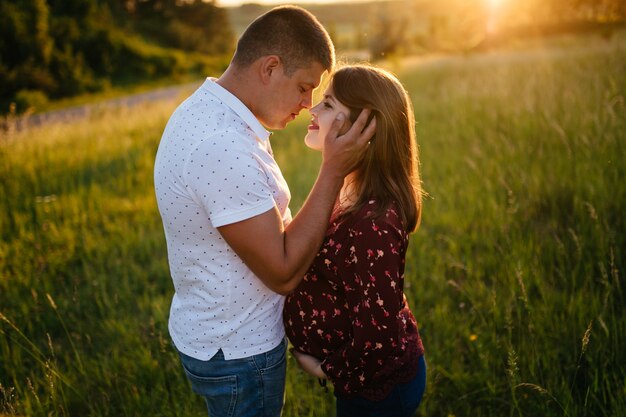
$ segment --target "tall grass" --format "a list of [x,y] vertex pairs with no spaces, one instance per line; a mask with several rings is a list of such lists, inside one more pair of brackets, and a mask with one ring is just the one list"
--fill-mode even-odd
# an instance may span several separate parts
[[413,285],[409,291],[420,319],[432,369],[429,393],[424,404],[424,414],[487,415],[538,415],[603,416],[626,415],[626,358],[622,346],[626,332],[625,297],[620,275],[626,265],[626,225],[622,211],[626,200],[626,105],[626,64],[623,37],[611,45],[597,44],[595,49],[546,51],[529,54],[523,62],[501,62],[497,56],[467,59],[463,67],[432,68],[404,77],[415,103],[422,154],[423,180],[430,195],[425,204],[424,221],[409,254],[408,274]]
[[[608,41],[585,41],[585,50],[569,47],[512,54],[504,53],[452,59],[397,70],[410,93],[415,107],[424,187],[428,191],[421,228],[413,236],[407,260],[407,295],[417,318],[427,352],[429,386],[418,416],[626,416],[626,302],[624,294],[626,177],[626,39],[621,34]],[[152,189],[152,163],[160,135],[175,103],[160,103],[129,110],[107,111],[72,125],[53,125],[0,136],[0,414],[39,416],[205,416],[203,401],[193,395],[170,345],[166,323],[172,293],[163,234]],[[317,173],[319,156],[302,145],[306,115],[273,137],[274,151],[292,189],[294,211],[301,205]],[[334,416],[332,392],[326,392],[290,361],[285,416]]]
[[142,107],[131,112],[125,109],[97,115],[72,125],[56,125],[15,134],[4,138],[1,161],[0,270],[2,274],[0,297],[2,309],[0,382],[5,395],[0,411],[29,415],[188,415],[200,410],[198,402],[190,401],[187,386],[169,342],[166,325],[171,292],[163,237],[152,188],[152,165],[156,147],[165,122],[173,108],[173,102]]

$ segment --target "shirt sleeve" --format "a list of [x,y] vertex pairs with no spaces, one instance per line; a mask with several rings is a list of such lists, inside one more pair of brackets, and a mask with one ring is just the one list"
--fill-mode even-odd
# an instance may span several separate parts
[[218,227],[247,219],[263,213],[273,208],[275,204],[266,173],[250,150],[241,145],[249,138],[243,138],[235,133],[223,133],[204,140],[197,145],[187,158],[184,170],[186,186],[196,202],[206,210],[206,214],[214,227]]
[[398,341],[400,322],[399,314],[403,304],[403,292],[401,280],[403,275],[406,246],[406,234],[398,225],[397,217],[388,211],[386,216],[375,219],[360,219],[349,233],[350,239],[344,246],[344,269],[340,270],[352,323],[353,338],[338,350],[334,352],[322,362],[322,369],[335,385],[340,384],[344,392],[358,392],[373,378],[375,378],[385,362],[399,345]]

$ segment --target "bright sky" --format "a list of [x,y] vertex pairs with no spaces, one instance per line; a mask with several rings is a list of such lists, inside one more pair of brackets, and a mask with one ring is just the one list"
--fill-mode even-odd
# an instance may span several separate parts
[[[246,3],[251,3],[271,5],[286,4],[307,4],[334,3],[339,1],[337,0],[296,0],[292,1],[278,0],[216,0],[216,4],[223,7],[228,6],[237,6]],[[354,2],[361,2],[365,0],[339,0],[343,3]]]

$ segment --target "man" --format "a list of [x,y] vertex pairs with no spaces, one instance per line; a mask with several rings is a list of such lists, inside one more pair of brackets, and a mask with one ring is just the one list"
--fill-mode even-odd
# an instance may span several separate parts
[[229,67],[218,80],[209,79],[174,112],[164,131],[155,162],[155,189],[165,231],[171,273],[175,289],[169,320],[169,330],[194,391],[205,397],[211,416],[279,416],[283,403],[286,364],[285,357],[286,343],[282,321],[283,297],[297,286],[321,244],[335,200],[344,178],[365,148],[375,129],[375,120],[365,128],[368,111],[364,112],[347,133],[337,137],[345,117],[337,118],[326,140],[323,161],[317,180],[305,204],[293,221],[288,206],[290,195],[287,185],[272,155],[267,129],[283,129],[302,109],[310,108],[313,90],[319,85],[322,75],[334,66],[334,49],[329,36],[313,15],[301,8],[289,6],[274,8],[253,22],[242,36]]

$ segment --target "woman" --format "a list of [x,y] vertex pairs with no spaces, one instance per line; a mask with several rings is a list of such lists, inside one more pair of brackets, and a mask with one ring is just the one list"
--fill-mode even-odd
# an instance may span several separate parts
[[338,113],[347,114],[346,130],[363,108],[370,108],[377,121],[376,131],[362,160],[344,182],[323,245],[300,285],[286,300],[283,317],[288,337],[294,347],[292,351],[301,367],[310,374],[332,381],[337,399],[337,416],[412,416],[423,396],[426,369],[423,355],[424,351],[415,320],[403,293],[405,256],[410,232],[414,231],[419,223],[421,211],[421,192],[412,105],[405,90],[394,76],[383,70],[367,66],[350,66],[338,70],[333,76],[322,101],[311,110],[312,118],[305,141],[310,148],[321,151],[327,131]]

